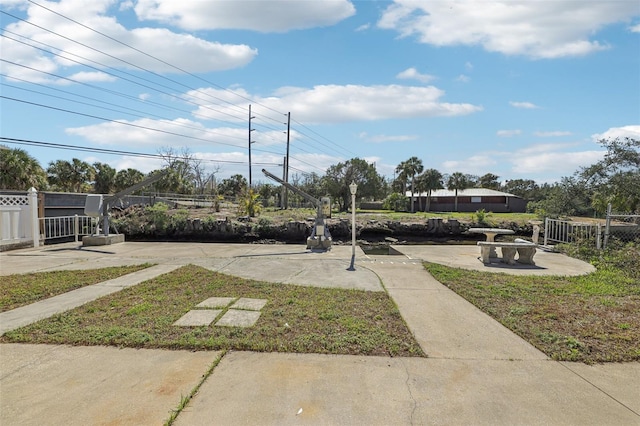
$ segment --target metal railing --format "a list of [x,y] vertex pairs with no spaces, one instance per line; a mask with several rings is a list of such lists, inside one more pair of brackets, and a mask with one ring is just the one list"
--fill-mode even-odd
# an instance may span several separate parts
[[64,216],[39,218],[41,234],[45,240],[53,239],[74,237],[75,241],[78,242],[80,236],[93,234],[98,222],[94,217],[74,215],[75,216]]
[[636,214],[616,214],[612,213],[612,207],[609,203],[607,211],[603,245],[605,249],[613,238],[622,242],[626,242],[640,240],[640,215]]
[[594,238],[596,242],[596,246],[599,250],[602,234],[601,223],[587,223],[575,222],[563,220],[546,218],[544,230],[544,245],[551,243],[570,243],[574,242],[578,239],[582,240],[587,239]]

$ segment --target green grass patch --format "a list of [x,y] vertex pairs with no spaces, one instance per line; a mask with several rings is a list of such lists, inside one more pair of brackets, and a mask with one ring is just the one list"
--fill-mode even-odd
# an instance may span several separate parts
[[[7,342],[40,343],[83,345],[110,345],[130,347],[205,350],[244,350],[274,352],[318,353],[399,356],[425,356],[404,322],[396,306],[386,293],[327,288],[317,288],[261,282],[230,276],[189,264],[172,272],[104,297],[73,310],[5,334],[0,341]],[[257,323],[249,328],[212,326],[204,327],[180,327],[171,325],[199,303],[210,297],[242,297],[268,299]]]
[[558,360],[583,362],[587,363],[640,361],[640,283],[630,277],[628,271],[611,268],[600,269],[589,275],[574,277],[544,276],[519,276],[458,269],[435,264],[425,263],[426,269],[438,280],[525,339],[552,358]]
[[112,279],[150,267],[152,264],[146,263],[140,265],[122,266],[88,270],[70,270],[7,275],[1,278],[0,291],[0,312],[7,311],[79,288]]

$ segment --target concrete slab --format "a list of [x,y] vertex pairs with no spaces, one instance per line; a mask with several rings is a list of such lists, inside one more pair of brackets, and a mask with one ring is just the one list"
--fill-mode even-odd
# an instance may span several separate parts
[[593,365],[588,365],[577,363],[563,362],[562,365],[582,378],[589,384],[598,388],[636,413],[640,416],[640,362],[628,363],[612,363]]
[[214,324],[217,326],[242,327],[251,327],[256,323],[260,316],[260,311],[254,311],[238,310],[230,309]]
[[486,265],[479,259],[480,255],[479,248],[471,245],[398,245],[393,248],[411,258],[458,268],[491,272],[498,272],[516,275],[550,275],[569,276],[584,275],[595,271],[595,267],[589,263],[578,260],[559,253],[546,252],[538,249],[534,259],[536,265],[527,265],[523,264],[509,265],[497,261]]
[[[152,243],[126,242],[110,246],[106,249],[84,248],[75,243],[64,244],[42,248],[11,251],[11,255],[0,253],[1,273],[22,273],[48,270],[71,269],[89,269],[101,264],[127,264],[148,262],[177,265],[195,264],[225,273],[245,278],[271,282],[313,286],[348,288],[355,288],[371,291],[384,291],[373,273],[367,269],[348,270],[351,258],[351,246],[335,246],[327,252],[313,252],[305,249],[304,245],[221,244],[215,243]],[[357,259],[364,257],[362,251],[358,249]]]
[[219,356],[220,352],[204,352],[122,349],[106,347],[78,347],[43,345],[1,344],[0,349],[0,425],[64,425],[117,424],[141,425],[146,424],[163,424],[180,402],[201,380],[203,375]]
[[171,325],[177,326],[190,327],[209,326],[218,316],[223,310],[203,309],[199,309],[197,310],[191,310],[189,311],[175,322]]
[[99,246],[117,244],[122,243],[126,240],[124,234],[109,234],[111,235],[83,236],[82,241],[83,246]]
[[[231,352],[227,354],[177,420],[177,425],[212,424],[239,425],[253,424],[268,425],[313,424],[403,425],[419,424],[528,425],[569,425],[638,424],[640,417],[593,386],[585,385],[584,381],[558,363],[547,361],[462,360],[339,356],[303,354]],[[238,374],[239,371],[251,371],[251,374]]]
[[260,311],[266,304],[269,301],[265,299],[243,298],[239,298],[231,307],[233,309],[238,309],[247,310]]
[[541,360],[548,358],[541,352],[448,288],[437,281],[419,264],[396,264],[375,262],[370,265],[384,283],[389,294],[397,305],[403,318],[417,341],[429,357],[468,359],[505,359],[510,360],[534,359]]
[[200,303],[195,306],[201,308],[225,308],[237,298],[233,297],[211,297]]

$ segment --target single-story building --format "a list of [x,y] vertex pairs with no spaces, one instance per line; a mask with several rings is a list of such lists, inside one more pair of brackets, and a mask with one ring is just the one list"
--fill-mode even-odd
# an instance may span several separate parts
[[[512,194],[490,189],[482,188],[470,188],[458,191],[458,212],[474,212],[483,209],[488,212],[503,213],[509,212],[520,213],[526,212],[527,200]],[[455,190],[440,189],[432,191],[429,211],[455,211]],[[414,211],[427,211],[427,193],[414,193]],[[405,195],[410,199],[411,193],[409,190]]]

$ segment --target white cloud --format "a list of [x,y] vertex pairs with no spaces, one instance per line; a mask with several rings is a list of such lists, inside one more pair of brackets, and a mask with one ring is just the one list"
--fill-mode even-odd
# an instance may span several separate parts
[[421,42],[438,46],[471,45],[481,45],[486,51],[498,52],[508,55],[523,55],[533,58],[554,58],[584,55],[608,48],[608,44],[593,39],[595,33],[607,25],[627,21],[638,14],[637,1],[598,2],[588,1],[583,2],[535,1],[484,1],[470,0],[442,1],[394,0],[393,4],[386,9],[378,23],[379,28],[395,30],[403,37],[414,36]]
[[365,132],[359,134],[360,139],[362,139],[368,142],[376,143],[395,142],[403,142],[415,140],[419,137],[415,135],[370,135]]
[[466,62],[465,65],[465,69],[468,71],[472,71],[474,67],[472,63],[470,62]]
[[640,23],[635,25],[634,25],[629,28],[630,31],[635,33],[639,33],[640,31]]
[[358,27],[355,31],[358,32],[364,31],[368,30],[371,26],[368,22],[367,24],[364,24]]
[[[244,97],[250,99],[254,102],[279,111],[295,111],[295,119],[309,123],[337,123],[355,121],[369,121],[402,118],[460,116],[482,111],[483,107],[465,103],[453,103],[441,102],[440,98],[444,96],[444,91],[432,86],[424,87],[389,85],[364,86],[360,85],[319,85],[312,88],[297,88],[287,87],[276,91],[276,96],[262,98],[257,95],[251,95],[240,89],[233,90]],[[229,120],[231,115],[238,116],[237,107],[224,104],[212,106],[210,110],[204,105],[196,110],[195,114],[218,120]],[[239,98],[226,90],[207,88],[188,94],[201,97],[203,93],[222,100],[233,100],[236,104]],[[240,121],[246,117],[238,117]]]
[[530,102],[522,102],[510,101],[509,103],[512,107],[522,109],[535,109],[540,108],[534,104]]
[[538,174],[548,172],[554,172],[559,174],[559,176],[567,176],[572,174],[581,167],[590,165],[595,163],[602,159],[604,152],[600,151],[590,150],[588,151],[560,152],[556,151],[552,152],[541,152],[536,154],[520,155],[517,151],[512,161],[512,171],[515,173],[533,173]]
[[328,26],[333,25],[355,14],[355,8],[349,0],[315,1],[284,0],[274,1],[254,1],[250,2],[238,1],[190,1],[162,0],[138,0],[135,7],[135,11],[141,20],[153,20],[164,23],[174,25],[187,30],[200,30],[241,29],[262,32],[286,32],[292,30]]
[[416,68],[412,67],[397,74],[395,78],[402,79],[413,79],[419,81],[423,83],[427,83],[435,79],[436,77],[432,75],[419,73]]
[[99,72],[78,72],[71,75],[67,78],[78,81],[83,82],[112,82],[118,80],[113,76],[105,73]]
[[442,172],[447,173],[460,172],[470,174],[477,174],[484,173],[488,170],[490,170],[498,164],[498,158],[494,155],[479,154],[477,155],[471,156],[462,160],[453,160],[442,162]]
[[519,135],[523,132],[520,131],[522,130],[516,129],[512,130],[499,130],[496,132],[497,136],[502,137],[511,137]]
[[182,146],[209,145],[221,147],[244,148],[246,144],[247,132],[245,128],[223,128],[207,129],[200,123],[185,119],[167,120],[157,120],[145,118],[133,121],[121,120],[117,122],[110,122],[81,127],[68,128],[64,131],[70,135],[80,136],[93,143],[104,145],[117,145],[133,147],[144,146]]
[[470,77],[469,77],[465,75],[461,74],[454,80],[456,81],[466,83],[470,81]]
[[538,132],[534,132],[534,135],[538,137],[557,137],[568,136],[572,135],[572,132],[566,131],[536,131]]
[[600,134],[595,134],[591,136],[593,140],[597,142],[602,139],[630,138],[640,140],[640,125],[630,125],[621,127],[611,128],[604,132]]
[[[60,50],[61,55],[75,59],[81,56],[80,62],[93,61],[117,68],[135,69],[125,62],[157,72],[180,72],[166,63],[180,64],[181,68],[190,72],[202,72],[233,69],[247,65],[257,54],[257,50],[243,44],[225,44],[204,40],[188,34],[179,34],[164,28],[143,27],[130,29],[123,26],[112,16],[106,14],[114,2],[110,0],[96,0],[89,2],[82,0],[62,0],[57,3],[48,3],[47,7],[144,52],[148,52],[161,60],[157,60],[136,51],[32,4],[21,4],[26,8],[28,21],[51,32],[20,21],[7,24],[4,28],[36,43],[44,43]],[[2,44],[3,59],[54,74],[69,72],[78,74],[77,66],[70,61],[32,48],[4,37]],[[56,78],[19,66],[2,64],[2,73],[36,82],[61,82]],[[67,40],[53,33],[74,35]],[[82,46],[93,46],[96,50]],[[108,56],[98,51],[106,52]]]

